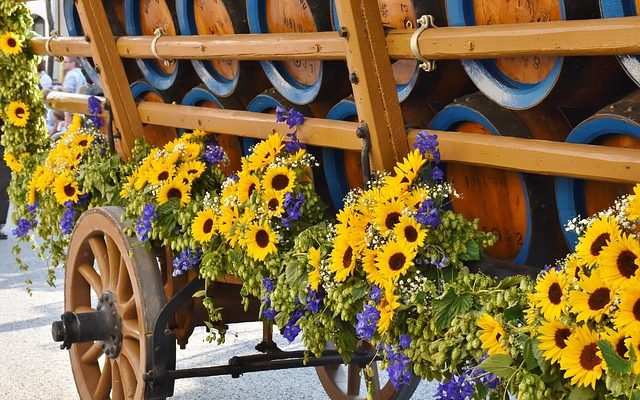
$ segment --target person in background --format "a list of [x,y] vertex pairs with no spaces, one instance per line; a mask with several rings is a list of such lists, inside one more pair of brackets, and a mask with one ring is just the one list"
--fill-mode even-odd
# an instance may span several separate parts
[[41,89],[51,89],[53,85],[52,78],[47,74],[45,65],[44,61],[43,61],[38,64],[37,69],[39,76],[39,80]]
[[53,124],[52,128],[48,132],[50,137],[57,133],[63,132],[67,131],[68,123],[64,112],[60,111],[53,111]]
[[64,76],[62,85],[65,90],[70,93],[76,93],[79,88],[87,84],[86,78],[84,76],[81,69],[78,66],[78,61],[76,57],[64,57],[63,66]]

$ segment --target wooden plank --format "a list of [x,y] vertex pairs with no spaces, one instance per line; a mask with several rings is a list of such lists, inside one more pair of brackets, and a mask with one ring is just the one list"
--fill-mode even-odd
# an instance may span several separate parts
[[132,94],[130,89],[122,62],[118,54],[114,38],[101,0],[78,0],[77,6],[82,25],[91,45],[94,62],[101,75],[104,90],[106,97],[109,101],[113,114],[115,127],[120,133],[120,145],[125,159],[129,158],[136,138],[143,137],[143,129]]
[[[91,44],[85,40],[84,37],[58,37],[50,41],[50,48],[53,54],[60,56],[87,57],[92,55]],[[30,41],[32,53],[40,55],[47,55],[45,45],[47,38],[43,37],[37,37],[39,38],[34,38]]]
[[[427,29],[421,34],[418,43],[422,56],[426,59],[475,59],[524,56],[571,56],[636,54],[640,53],[640,16],[620,18],[562,21],[474,26],[470,27],[447,27]],[[390,57],[396,59],[412,59],[413,55],[410,48],[410,40],[413,30],[391,30],[386,37]]]
[[[443,161],[447,161],[548,175],[553,175],[607,181],[640,183],[640,150],[634,149],[548,141],[501,136],[428,130],[437,135]],[[419,130],[414,129],[409,132],[409,141],[412,145]]]
[[[88,105],[88,101],[89,95],[68,93],[65,92],[51,91],[46,98],[46,105],[50,108],[57,110],[68,112],[85,114],[89,114]],[[104,105],[105,98],[96,96]],[[100,116],[107,116],[106,111]]]
[[408,151],[405,128],[396,92],[395,83],[387,52],[383,28],[377,2],[368,0],[337,0],[336,4],[341,20],[347,31],[347,51],[346,56],[354,97],[359,119],[368,125],[371,144],[371,164],[374,169],[391,170],[397,160],[401,159]]

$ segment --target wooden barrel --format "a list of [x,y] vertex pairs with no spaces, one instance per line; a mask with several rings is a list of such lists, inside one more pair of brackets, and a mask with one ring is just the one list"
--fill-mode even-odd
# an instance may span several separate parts
[[[175,8],[175,0],[124,0],[124,16],[126,33],[130,36],[138,36],[142,35],[153,36],[156,28],[162,28],[166,36],[175,36],[177,32],[177,24]],[[188,90],[199,83],[189,62],[182,60],[167,64],[161,61],[153,59],[138,59],[136,62],[146,81],[157,89],[162,90],[167,101],[179,101]]]
[[[198,0],[176,0],[176,10],[181,35],[190,35],[240,34],[249,32],[247,21],[245,2],[241,1],[225,0],[212,1]],[[231,60],[214,59],[216,60],[191,60],[193,67],[202,81],[213,94],[218,97],[227,97],[232,95],[246,107],[249,101],[268,87],[269,83],[266,77],[256,62]]]
[[[418,68],[418,62],[414,60],[397,60],[392,63],[392,67],[399,101],[403,102],[410,98],[417,98],[436,103],[448,103],[455,98],[476,91],[475,87],[465,72],[458,60],[439,60],[435,71],[427,73]],[[433,15],[436,26],[447,26],[447,21],[444,0],[377,0],[384,28],[399,29],[417,29],[417,18],[423,15]],[[332,23],[334,30],[338,30],[341,26],[335,3],[336,0],[331,0]]]
[[[488,97],[504,107],[517,110],[530,108],[547,99],[563,107],[585,107],[597,102],[599,108],[610,102],[612,97],[620,92],[620,86],[625,84],[614,57],[560,57],[535,56],[476,60],[462,60],[462,64],[475,85]],[[465,26],[537,22],[599,18],[598,0],[537,0],[519,1],[497,0],[447,0],[447,15],[450,26]]]
[[[313,115],[311,111],[308,107],[304,106],[295,105],[288,101],[278,92],[273,87],[257,96],[248,104],[247,111],[274,114],[274,121],[277,106],[287,110],[294,108],[308,118]],[[327,204],[331,204],[331,199],[326,178],[322,168],[313,168],[313,178],[316,190],[322,199]],[[249,155],[253,146],[259,142],[257,139],[249,138],[242,139],[243,155]],[[313,154],[317,161],[322,159],[322,152],[320,148],[313,146],[307,146],[307,152]],[[290,131],[288,131],[279,131],[284,136]]]
[[[180,104],[219,109],[227,108],[230,109],[237,109],[240,104],[230,104],[231,99],[218,100],[210,91],[203,87],[195,87],[185,95]],[[239,137],[231,135],[215,135],[218,144],[222,147],[229,158],[230,162],[229,166],[223,168],[224,172],[228,174],[240,170],[241,166],[242,150],[242,144]]]
[[[445,167],[447,180],[455,185],[456,189],[464,197],[452,200],[453,210],[471,219],[478,217],[483,230],[495,232],[499,242],[484,251],[493,258],[529,265],[538,266],[553,262],[555,257],[566,254],[560,226],[557,221],[553,190],[553,179],[549,177],[492,168],[449,163]],[[549,140],[562,141],[569,131],[569,125],[557,108],[548,106],[517,112],[501,108],[479,93],[458,99],[438,113],[430,124],[430,129]]]
[[[176,129],[169,127],[145,124],[143,127],[145,139],[154,147],[161,147],[170,141],[175,139],[177,136]],[[144,81],[137,81],[130,85],[133,97],[137,101],[145,101],[161,103],[166,103],[161,93],[148,83]]]
[[[571,131],[566,140],[570,143],[594,144],[606,146],[640,149],[640,91],[636,91],[622,100],[616,103],[604,108],[583,122]],[[556,182],[556,200],[560,223],[564,224],[569,220],[579,215],[583,218],[588,217],[613,205],[615,199],[622,195],[632,193],[633,184],[592,181],[562,177],[557,177]],[[578,238],[574,232],[565,232],[565,237],[571,249],[575,247]]]
[[[63,9],[66,25],[69,36],[84,36],[84,32],[75,4],[74,0],[64,0]],[[100,80],[100,76],[96,70],[92,60],[84,57],[79,57],[78,59],[81,67],[89,80],[99,86],[102,87]]]
[[[637,16],[640,9],[640,1],[636,0],[600,0],[601,13],[603,18],[613,18],[631,16]],[[640,85],[640,56],[636,55],[619,55],[618,59],[629,76],[639,87]]]
[[[299,105],[306,105],[311,103],[314,113],[325,115],[329,108],[340,99],[348,95],[350,91],[347,69],[342,61],[295,60],[297,61],[260,61],[264,71],[275,89],[285,98],[292,103]],[[246,0],[249,30],[253,33],[262,33],[273,32],[282,33],[331,31],[329,0],[282,0],[278,1],[256,0]]]

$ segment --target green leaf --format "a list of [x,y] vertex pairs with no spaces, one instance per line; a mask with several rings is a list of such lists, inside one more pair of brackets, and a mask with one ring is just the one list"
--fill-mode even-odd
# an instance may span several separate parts
[[514,306],[509,308],[504,311],[503,317],[505,322],[513,321],[514,320],[519,319],[523,319],[524,315],[523,310],[522,308],[518,306]]
[[477,242],[473,240],[469,240],[465,245],[467,251],[459,256],[459,259],[464,261],[479,260],[480,258],[480,248]]
[[513,360],[510,355],[502,354],[494,354],[483,361],[478,367],[479,368],[485,370],[494,374],[504,379],[510,379],[513,374],[517,370],[513,365],[512,367]]
[[515,276],[510,276],[504,279],[498,284],[497,289],[506,289],[520,284],[521,278],[520,276],[514,275]]
[[363,298],[366,294],[368,289],[364,286],[354,286],[351,291],[352,293],[352,297],[355,301],[356,300]]
[[631,400],[640,400],[640,391],[637,391],[633,392],[631,396]]
[[599,340],[598,344],[605,360],[609,371],[610,371],[622,374],[626,374],[630,372],[631,368],[630,362],[622,358],[618,355],[610,342],[606,340]]
[[531,371],[538,367],[539,365],[534,353],[534,347],[538,347],[537,346],[536,340],[526,335],[521,335],[522,342],[523,346],[523,356],[526,364],[527,370]]
[[592,389],[588,387],[576,386],[571,392],[569,396],[569,400],[591,400],[596,398],[596,392]]
[[457,294],[453,289],[449,289],[443,297],[434,301],[435,319],[436,329],[443,330],[447,329],[455,316],[466,312],[471,308],[473,301],[470,293]]

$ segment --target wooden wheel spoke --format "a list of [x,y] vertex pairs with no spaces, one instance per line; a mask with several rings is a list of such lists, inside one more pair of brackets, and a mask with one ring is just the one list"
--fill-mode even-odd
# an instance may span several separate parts
[[110,359],[106,358],[104,364],[98,383],[94,392],[94,399],[108,399],[111,390],[112,384],[112,372],[111,363]]
[[85,364],[92,364],[96,362],[103,353],[100,342],[94,342],[81,356],[81,362]]
[[119,250],[115,242],[109,237],[105,235],[105,239],[108,261],[108,269],[109,271],[108,280],[105,284],[110,290],[114,290],[118,279],[119,271],[122,265],[123,265],[123,261]]
[[133,369],[136,376],[141,376],[142,374],[140,362],[140,347],[138,341],[127,338],[126,337],[123,341],[121,352],[121,356],[124,356],[129,362],[129,363]]
[[86,264],[81,264],[77,269],[78,273],[82,276],[94,291],[99,298],[102,295],[103,291],[102,281],[101,278],[92,265]]
[[132,367],[127,359],[123,357],[120,357],[117,362],[120,372],[124,389],[125,399],[133,399],[135,395],[138,380]]
[[348,396],[349,395],[357,396],[360,392],[361,380],[360,372],[361,374],[361,368],[356,364],[348,364],[347,392]]
[[126,320],[131,319],[136,316],[136,308],[135,299],[136,298],[132,297],[130,299],[121,305],[120,315],[123,320]]
[[122,333],[125,338],[128,337],[132,338],[136,340],[140,340],[141,335],[137,319],[127,319],[122,321]]
[[118,298],[121,303],[128,301],[128,299],[132,297],[133,293],[129,276],[128,270],[125,264],[122,264],[119,272],[117,284],[115,290]]
[[88,238],[88,242],[90,246],[99,270],[101,275],[105,278],[105,282],[108,282],[108,266],[109,268],[107,250],[103,235],[99,235],[97,236],[92,236]]
[[108,360],[111,364],[112,370],[112,400],[125,400],[124,393],[123,383],[122,381],[120,369],[117,363],[113,360]]

